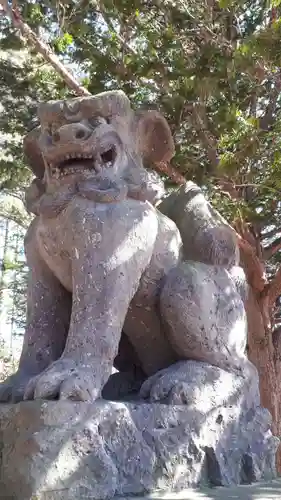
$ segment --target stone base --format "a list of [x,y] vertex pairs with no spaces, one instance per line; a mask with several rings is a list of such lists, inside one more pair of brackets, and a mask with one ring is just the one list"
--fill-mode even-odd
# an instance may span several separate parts
[[222,407],[213,410],[203,417],[197,411],[186,406],[172,406],[161,404],[98,402],[91,404],[66,401],[34,401],[11,405],[0,405],[0,442],[1,460],[0,497],[6,500],[29,500],[33,499],[56,500],[111,499],[115,497],[140,495],[157,490],[176,491],[190,486],[247,484],[252,482],[276,477],[275,456],[279,441],[270,432],[271,418],[267,410],[258,407],[254,410],[243,411],[235,407]]

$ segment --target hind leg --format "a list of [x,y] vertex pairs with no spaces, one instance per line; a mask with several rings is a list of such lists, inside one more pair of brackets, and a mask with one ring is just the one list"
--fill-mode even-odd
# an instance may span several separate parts
[[155,401],[167,402],[171,404],[198,404],[199,400],[207,405],[207,398],[210,404],[221,405],[223,401],[233,400],[233,393],[242,394],[246,387],[252,387],[251,392],[255,401],[258,401],[258,379],[256,371],[252,364],[248,361],[244,353],[246,344],[247,328],[246,316],[242,299],[230,274],[223,268],[189,261],[182,264],[170,273],[161,294],[160,301],[161,316],[164,324],[167,337],[174,350],[183,361],[157,373],[143,384],[141,391],[142,397]]
[[245,360],[245,350],[247,335],[247,321],[243,302],[229,273],[224,268],[189,261],[184,263],[172,270],[163,289],[160,300],[161,313],[169,340],[178,355],[183,359],[190,359],[203,361],[227,370],[240,369]]

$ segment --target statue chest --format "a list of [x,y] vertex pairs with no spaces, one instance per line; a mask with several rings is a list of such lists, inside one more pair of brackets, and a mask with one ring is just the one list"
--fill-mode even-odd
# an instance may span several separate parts
[[55,276],[56,276],[61,283],[68,291],[72,291],[72,283],[71,260],[70,249],[67,244],[67,239],[64,228],[55,223],[55,221],[52,221],[47,224],[41,223],[37,230],[37,238],[41,256]]

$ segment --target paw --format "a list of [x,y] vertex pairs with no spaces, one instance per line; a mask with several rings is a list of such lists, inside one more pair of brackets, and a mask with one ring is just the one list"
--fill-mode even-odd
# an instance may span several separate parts
[[29,375],[21,371],[19,371],[14,374],[8,377],[4,382],[0,384],[0,402],[11,402],[16,403],[23,400],[25,391],[28,384],[32,377],[32,375]]
[[228,372],[220,368],[201,361],[182,361],[175,364],[166,369],[160,371],[145,381],[141,388],[140,393],[141,397],[150,401],[176,405],[187,405],[204,413],[210,410],[214,407],[226,404],[230,405],[240,398],[245,388],[245,380],[240,376],[235,373]]
[[171,404],[188,404],[188,376],[186,362],[179,362],[163,370],[161,370],[147,379],[143,384],[140,391],[140,396],[145,399],[148,399],[152,402],[161,402]]
[[31,379],[25,391],[24,400],[37,399],[69,399],[77,401],[81,401],[94,402],[100,395],[101,389],[101,385],[98,380],[94,375],[93,367],[84,365],[69,358],[61,358],[54,362],[42,373]]

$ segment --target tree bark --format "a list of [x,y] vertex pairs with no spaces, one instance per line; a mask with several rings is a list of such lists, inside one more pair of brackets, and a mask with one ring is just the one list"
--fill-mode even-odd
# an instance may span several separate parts
[[[281,290],[281,270],[279,270],[272,282],[268,283],[265,277],[265,269],[264,262],[256,255],[262,253],[255,250],[260,246],[260,241],[256,239],[255,248],[251,245],[242,237],[238,237],[240,250],[240,263],[245,272],[249,286],[249,292],[246,307],[248,326],[248,358],[257,368],[259,374],[261,405],[269,410],[272,416],[272,431],[274,435],[281,436],[281,335],[275,335],[274,340],[272,333],[272,324],[271,319],[273,306]],[[281,473],[281,446],[279,446],[276,458],[276,464],[278,472]]]
[[[1,262],[0,277],[0,328],[2,321],[1,323],[2,316],[4,312],[5,307],[4,298],[4,293],[6,285],[5,284],[5,273],[6,275],[5,263],[7,258],[8,250],[9,229],[10,225],[10,222],[7,218],[5,221],[5,228],[3,228],[4,235],[3,236],[3,249]],[[1,338],[1,327],[0,329],[0,340]]]

